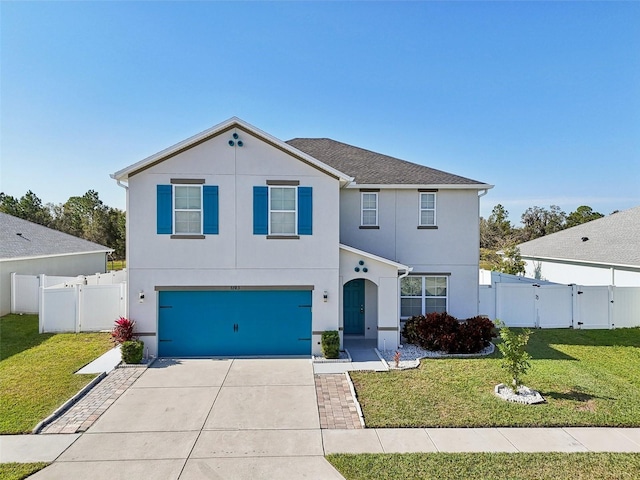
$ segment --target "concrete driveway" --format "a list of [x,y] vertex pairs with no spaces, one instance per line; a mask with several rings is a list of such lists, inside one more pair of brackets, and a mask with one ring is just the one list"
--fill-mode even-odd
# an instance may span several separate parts
[[344,478],[324,459],[311,360],[299,359],[236,359],[232,360],[198,359],[183,360],[159,359],[102,416],[92,427],[75,442],[50,466],[34,475],[34,479],[90,478],[94,480],[146,478],[191,480],[200,479],[247,479],[300,478],[337,479]]

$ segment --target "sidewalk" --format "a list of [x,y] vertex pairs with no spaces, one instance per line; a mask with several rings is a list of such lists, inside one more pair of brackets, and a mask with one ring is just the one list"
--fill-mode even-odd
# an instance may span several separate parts
[[[436,428],[412,429],[353,429],[347,430],[323,429],[322,434],[324,454],[343,453],[398,453],[423,452],[607,452],[640,453],[640,428],[567,427],[563,428],[486,428],[482,429]],[[13,462],[25,463],[41,461],[52,462],[79,438],[79,434],[22,435],[0,436],[0,463]]]

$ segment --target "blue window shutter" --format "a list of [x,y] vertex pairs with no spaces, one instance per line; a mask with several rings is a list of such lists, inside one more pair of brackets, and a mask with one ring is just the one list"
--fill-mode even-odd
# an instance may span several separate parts
[[253,231],[254,235],[264,235],[268,234],[268,186],[253,186]]
[[312,187],[298,187],[298,235],[312,235]]
[[218,186],[205,185],[203,188],[203,234],[219,234],[219,203]]
[[172,219],[173,215],[172,206],[172,185],[157,185],[157,234],[173,234],[172,225]]

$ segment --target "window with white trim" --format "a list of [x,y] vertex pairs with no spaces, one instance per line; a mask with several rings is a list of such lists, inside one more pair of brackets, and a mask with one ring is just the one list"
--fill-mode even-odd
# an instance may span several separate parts
[[174,234],[202,234],[202,185],[173,185],[174,190],[173,194],[174,202]]
[[401,308],[400,317],[405,318],[417,315],[423,315],[434,312],[446,312],[448,307],[448,276],[408,276],[401,279],[400,290],[400,302]]
[[269,235],[297,235],[297,187],[269,186]]
[[419,226],[436,226],[436,193],[420,193]]
[[361,226],[378,226],[378,192],[361,192]]

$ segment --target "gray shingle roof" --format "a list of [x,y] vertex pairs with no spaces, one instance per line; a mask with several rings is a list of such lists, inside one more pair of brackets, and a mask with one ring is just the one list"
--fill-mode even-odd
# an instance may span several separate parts
[[[606,264],[640,266],[640,206],[620,212],[549,235],[523,243],[519,245],[522,256],[564,259],[576,261],[594,262]],[[589,240],[583,241],[583,236]]]
[[46,256],[95,252],[105,252],[113,250],[107,247],[55,230],[0,212],[0,259],[5,259]]
[[463,177],[368,150],[343,143],[327,138],[296,138],[285,142],[286,143],[336,169],[355,178],[356,183],[360,184],[417,185],[483,185],[483,183]]

